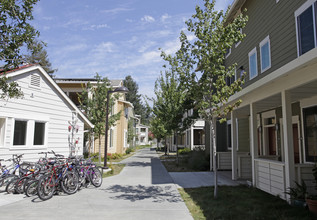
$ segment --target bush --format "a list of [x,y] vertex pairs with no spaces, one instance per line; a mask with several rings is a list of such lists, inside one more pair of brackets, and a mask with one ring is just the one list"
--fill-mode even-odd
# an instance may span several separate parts
[[107,160],[112,160],[119,159],[123,157],[123,155],[119,153],[112,153],[114,154],[108,153],[107,156]]
[[184,149],[179,149],[178,152],[180,155],[187,155],[191,152],[190,148],[182,148]]
[[199,149],[189,152],[188,163],[189,167],[194,170],[201,171],[207,171],[210,169],[209,156],[210,155],[205,155],[205,151]]
[[131,154],[130,153],[135,151],[135,149],[131,147],[130,147],[128,148],[127,148],[125,153],[127,154]]

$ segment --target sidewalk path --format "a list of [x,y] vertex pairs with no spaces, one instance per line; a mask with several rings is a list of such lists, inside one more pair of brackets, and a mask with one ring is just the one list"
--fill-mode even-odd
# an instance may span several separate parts
[[[95,220],[102,219],[111,219],[115,220],[119,219],[135,219],[139,220],[148,219],[161,219],[168,220],[183,219],[181,220],[193,219],[190,214],[185,204],[178,193],[176,185],[159,160],[157,155],[154,149],[145,148],[139,151],[133,156],[121,162],[126,164],[126,166],[119,175],[103,179],[105,180],[100,188],[90,187],[82,190],[73,195],[58,195],[47,201],[42,201],[36,197],[30,198],[23,196],[23,200],[0,206],[1,219],[81,219],[91,219]],[[4,193],[0,193],[0,201],[7,198],[22,195],[8,195]]]

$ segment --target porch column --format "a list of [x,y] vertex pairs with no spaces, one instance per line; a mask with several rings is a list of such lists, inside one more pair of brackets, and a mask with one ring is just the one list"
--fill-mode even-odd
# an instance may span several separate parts
[[232,147],[231,151],[232,155],[232,180],[237,180],[238,175],[237,174],[238,165],[237,154],[237,128],[236,119],[236,115],[235,111],[232,111],[231,114],[231,147]]
[[253,186],[256,186],[256,176],[255,159],[258,158],[258,141],[257,122],[257,116],[256,107],[254,103],[251,103],[250,106],[250,146],[252,169],[252,180]]
[[192,151],[194,148],[194,130],[193,126],[191,126],[190,135],[190,147]]
[[[292,119],[292,118],[291,96],[290,91],[283,91],[281,94],[282,101],[282,105],[283,127],[283,136],[284,144],[285,166],[285,190],[290,187],[294,186],[295,175],[294,154],[293,136]],[[286,196],[287,200],[289,200],[289,195]]]

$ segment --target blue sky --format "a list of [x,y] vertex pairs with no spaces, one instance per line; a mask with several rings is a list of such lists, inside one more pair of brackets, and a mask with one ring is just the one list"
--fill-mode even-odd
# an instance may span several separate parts
[[[166,53],[174,53],[179,47],[179,32],[185,28],[185,22],[195,11],[195,6],[204,2],[200,0],[86,0],[41,0],[35,7],[33,12],[34,18],[32,22],[36,29],[40,31],[40,39],[47,43],[48,56],[53,68],[57,68],[56,77],[63,78],[93,78],[96,72],[110,79],[123,79],[130,74],[139,86],[139,93],[144,95],[153,96],[154,83],[160,74],[163,63],[158,48],[162,48]],[[216,10],[224,9],[234,0],[217,0]]]

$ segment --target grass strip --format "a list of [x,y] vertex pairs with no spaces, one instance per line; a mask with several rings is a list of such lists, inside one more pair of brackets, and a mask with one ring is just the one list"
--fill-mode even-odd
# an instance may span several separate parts
[[193,217],[195,220],[214,219],[272,219],[303,220],[314,219],[314,216],[307,210],[303,208],[291,206],[285,201],[276,196],[273,196],[265,192],[255,188],[250,188],[246,186],[219,186],[218,196],[217,200],[213,198],[213,187],[204,187],[198,188],[178,189],[181,195]]

